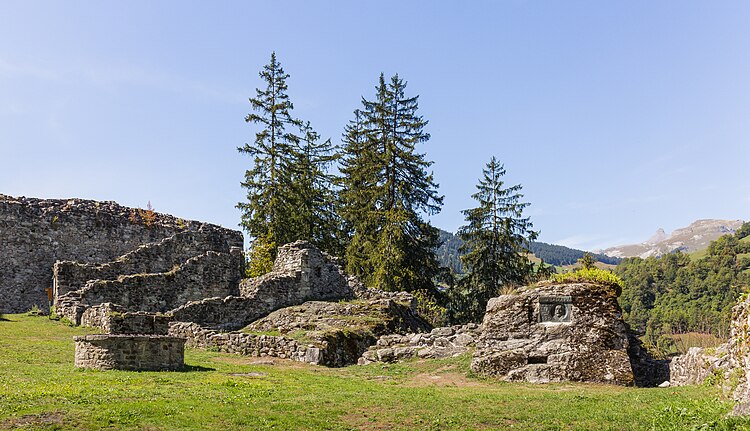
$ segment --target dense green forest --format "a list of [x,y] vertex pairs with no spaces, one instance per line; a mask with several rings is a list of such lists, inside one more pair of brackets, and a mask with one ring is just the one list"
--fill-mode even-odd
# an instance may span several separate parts
[[[531,241],[529,249],[537,258],[543,259],[545,263],[557,266],[572,265],[577,263],[579,259],[583,258],[585,251],[574,249],[559,245],[549,244],[542,242]],[[440,230],[440,236],[441,246],[435,251],[441,266],[449,268],[456,274],[464,274],[464,269],[461,263],[459,249],[463,243],[458,236],[446,231]],[[613,257],[602,254],[591,254],[596,261],[608,264],[617,265],[623,260],[621,258]]]
[[704,257],[697,259],[681,252],[672,253],[659,258],[627,258],[617,267],[616,272],[625,282],[620,300],[625,319],[631,327],[643,335],[644,341],[656,350],[665,353],[674,352],[672,335],[692,332],[709,333],[721,338],[727,338],[732,309],[741,295],[747,292],[750,284],[750,223],[746,223],[733,235],[726,235],[711,243]]

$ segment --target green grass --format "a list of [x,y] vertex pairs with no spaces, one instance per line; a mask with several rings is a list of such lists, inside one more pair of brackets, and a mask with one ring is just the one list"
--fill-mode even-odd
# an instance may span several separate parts
[[187,372],[164,372],[84,371],[73,368],[73,336],[89,332],[85,329],[69,327],[42,317],[11,315],[0,321],[0,429],[92,430],[97,429],[132,430],[242,430],[246,429],[307,430],[485,430],[489,429],[550,430],[709,430],[750,429],[748,420],[724,417],[733,404],[719,398],[718,390],[708,387],[689,387],[662,389],[643,389],[601,385],[567,384],[532,385],[503,383],[469,376],[469,356],[436,361],[418,361],[389,365],[375,364],[332,369],[266,358],[251,358],[187,349],[186,354]]

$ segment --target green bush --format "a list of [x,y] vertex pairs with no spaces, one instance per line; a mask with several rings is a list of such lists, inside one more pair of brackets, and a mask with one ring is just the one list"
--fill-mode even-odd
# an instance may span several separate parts
[[253,243],[252,247],[249,252],[246,273],[247,276],[252,278],[261,276],[269,272],[273,269],[274,257],[276,248],[276,244],[267,237],[258,237]]
[[562,283],[573,282],[586,282],[607,285],[622,288],[623,282],[621,278],[612,272],[593,267],[589,268],[582,268],[572,272],[556,274],[552,274],[552,280]]
[[417,313],[434,327],[446,326],[448,323],[448,313],[446,308],[438,304],[434,297],[424,290],[418,290],[413,293],[417,301]]

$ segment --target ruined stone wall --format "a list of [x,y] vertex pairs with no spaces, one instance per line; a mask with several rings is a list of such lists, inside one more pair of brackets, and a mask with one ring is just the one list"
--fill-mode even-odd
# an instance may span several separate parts
[[260,277],[242,280],[239,289],[241,297],[215,298],[194,301],[172,311],[176,321],[194,322],[206,327],[224,330],[236,330],[280,308],[298,305],[310,300],[333,300],[350,299],[355,295],[344,273],[331,257],[322,252],[306,241],[298,241],[278,248],[278,256],[271,272]]
[[142,371],[155,371],[178,370],[184,368],[184,352],[185,338],[157,335],[123,335],[97,334],[74,337],[75,343],[75,366],[81,368],[108,370],[112,369]]
[[238,354],[247,356],[268,357],[276,357],[315,364],[319,364],[321,360],[321,349],[303,344],[287,337],[266,335],[249,334],[237,332],[225,333],[202,327],[194,323],[178,322],[171,325],[169,334],[173,336],[186,338],[188,346],[206,349],[217,350],[221,352]]
[[123,275],[164,273],[172,270],[189,259],[209,251],[213,251],[221,253],[230,253],[233,247],[240,251],[244,242],[240,232],[222,228],[214,225],[203,224],[197,231],[182,231],[160,241],[143,245],[113,261],[100,264],[90,264],[73,261],[62,261],[56,262],[53,269],[55,294],[56,298],[74,290],[82,289],[88,280],[112,280]]
[[467,352],[475,346],[476,340],[479,336],[479,325],[472,323],[468,324],[434,328],[429,332],[422,333],[394,334],[383,335],[377,340],[376,345],[370,347],[358,360],[358,364],[363,365],[375,362],[392,362],[415,358],[438,358],[453,357]]
[[190,259],[173,271],[155,274],[141,274],[122,276],[115,280],[96,280],[88,282],[82,290],[70,292],[58,299],[57,304],[58,313],[75,323],[80,325],[82,314],[87,308],[108,302],[117,304],[130,311],[167,312],[191,301],[214,297],[225,297],[239,294],[238,289],[243,261],[242,253],[238,250],[234,253],[229,254],[210,251]]
[[50,200],[0,195],[0,313],[24,312],[36,305],[43,309],[47,306],[46,288],[52,288],[52,268],[56,260],[73,260],[85,263],[99,263],[111,261],[143,244],[158,241],[184,230],[197,230],[201,223],[193,221],[184,221],[169,215],[154,213],[152,219],[142,217],[137,210],[121,206],[114,202],[100,202],[78,199]]
[[198,301],[192,301],[171,311],[175,321],[182,322],[194,322],[202,326],[219,330],[236,330],[245,326],[249,323],[262,317],[274,310],[268,303],[247,297],[232,296],[223,298],[209,298]]
[[98,306],[88,308],[83,314],[81,318],[81,325],[98,328],[106,333],[111,334],[167,335],[169,330],[169,325],[172,320],[171,316],[161,314],[142,312],[127,312],[123,307],[109,303],[105,303]]
[[244,280],[240,287],[241,295],[248,297],[262,297],[266,300],[275,298],[282,303],[294,302],[301,303],[296,299],[311,300],[339,299],[343,293],[351,295],[346,277],[333,258],[322,252],[307,241],[299,241],[279,247],[272,271],[260,277]]
[[670,385],[679,386],[693,384],[701,384],[710,378],[720,385],[725,395],[730,394],[736,402],[732,414],[737,415],[750,415],[750,384],[748,380],[750,373],[750,296],[743,296],[733,308],[730,336],[728,342],[716,348],[705,349],[699,348],[692,348],[686,353],[671,360],[670,369]]

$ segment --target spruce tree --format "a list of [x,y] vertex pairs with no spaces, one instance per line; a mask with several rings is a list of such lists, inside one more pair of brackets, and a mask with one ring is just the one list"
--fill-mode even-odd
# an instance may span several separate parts
[[458,234],[464,243],[460,250],[463,254],[460,258],[468,272],[452,295],[454,318],[458,321],[481,321],[488,299],[498,295],[501,287],[510,287],[525,282],[533,273],[533,264],[528,260],[529,245],[538,235],[528,217],[523,218],[523,210],[530,204],[522,202],[521,185],[506,187],[502,179],[506,172],[504,168],[493,156],[483,171],[483,177],[477,186],[477,192],[471,196],[479,203],[477,207],[463,211],[467,224],[459,229]]
[[[284,71],[277,60],[274,51],[269,62],[259,74],[265,85],[263,89],[257,88],[255,97],[249,99],[253,111],[245,117],[245,121],[259,126],[252,144],[247,143],[237,151],[251,155],[253,162],[252,168],[246,171],[242,186],[247,189],[247,201],[238,203],[237,207],[242,211],[241,225],[254,241],[260,240],[264,249],[273,248],[269,258],[275,257],[276,246],[295,240],[295,231],[288,228],[293,225],[292,190],[292,166],[295,161],[294,145],[300,140],[292,131],[302,123],[291,116],[293,105],[288,96],[286,80],[290,77]],[[257,263],[256,267],[267,267],[267,263]]]
[[336,208],[337,202],[337,191],[335,185],[335,177],[328,172],[329,166],[337,159],[338,155],[330,139],[322,141],[319,134],[315,132],[308,121],[302,125],[298,142],[294,150],[293,176],[294,214],[295,222],[293,226],[288,226],[288,229],[294,229],[297,239],[305,239],[311,242],[321,249],[335,255],[341,255],[343,251],[340,223]]
[[341,188],[339,196],[339,210],[343,223],[344,238],[348,238],[345,253],[345,259],[348,272],[359,275],[372,273],[373,269],[368,258],[374,249],[377,227],[373,216],[376,210],[376,189],[378,181],[377,165],[375,161],[376,151],[367,143],[363,112],[356,108],[354,112],[354,117],[345,128],[342,139],[343,143],[339,169],[341,174],[339,180]]
[[406,83],[395,74],[388,84],[381,73],[374,101],[362,99],[363,109],[355,112],[355,118],[345,130],[342,199],[344,206],[342,213],[353,234],[346,255],[349,272],[361,277],[368,285],[387,290],[402,290],[433,289],[432,278],[437,274],[438,266],[434,251],[438,244],[438,230],[424,220],[422,216],[439,213],[443,198],[437,194],[437,185],[427,169],[433,164],[415,149],[417,145],[428,141],[431,136],[424,131],[427,121],[417,114],[419,96],[405,97]]

